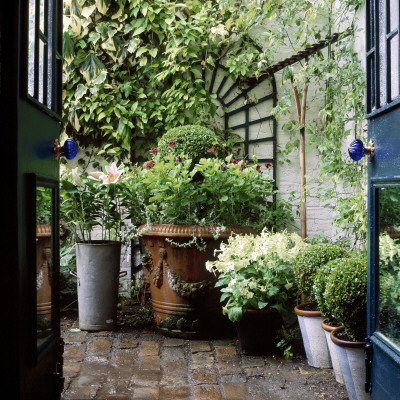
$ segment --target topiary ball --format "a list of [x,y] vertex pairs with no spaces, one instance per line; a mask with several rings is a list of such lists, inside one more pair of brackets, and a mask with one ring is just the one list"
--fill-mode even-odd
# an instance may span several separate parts
[[171,129],[164,134],[160,139],[158,143],[158,154],[162,157],[172,153],[178,156],[183,153],[192,159],[192,165],[198,162],[201,158],[205,158],[213,154],[213,151],[207,153],[207,150],[218,147],[219,141],[218,136],[211,130],[202,126],[196,125],[187,125]]
[[315,244],[307,247],[297,255],[293,262],[293,271],[298,289],[299,291],[311,301],[315,301],[315,297],[313,293],[313,288],[315,276],[318,269],[330,261],[337,258],[350,257],[350,253],[341,247],[333,244]]
[[327,306],[324,295],[326,289],[326,285],[329,278],[332,272],[335,268],[343,263],[342,258],[338,258],[328,262],[320,267],[316,272],[314,280],[313,291],[314,296],[319,310],[322,316],[328,319],[329,324],[333,326],[339,326],[343,324],[334,318],[332,314],[332,310]]
[[344,258],[339,261],[337,266],[333,269],[327,281],[324,296],[327,305],[336,319],[342,322],[345,328],[345,332],[355,341],[364,341],[366,333],[366,316],[367,294],[367,261],[363,258]]

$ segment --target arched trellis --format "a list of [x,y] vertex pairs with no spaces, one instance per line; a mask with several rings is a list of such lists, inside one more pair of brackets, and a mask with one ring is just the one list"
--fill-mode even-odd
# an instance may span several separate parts
[[205,85],[205,89],[210,93],[216,95],[216,99],[224,112],[223,117],[224,130],[238,133],[242,138],[242,142],[244,146],[244,156],[250,158],[255,154],[260,163],[268,163],[272,165],[272,177],[276,181],[276,168],[277,122],[275,118],[272,114],[272,110],[276,105],[277,97],[276,83],[273,74],[269,79],[265,79],[259,82],[245,83],[238,80],[234,81],[231,79],[227,69],[221,62],[217,62],[215,67],[208,75],[204,77]]

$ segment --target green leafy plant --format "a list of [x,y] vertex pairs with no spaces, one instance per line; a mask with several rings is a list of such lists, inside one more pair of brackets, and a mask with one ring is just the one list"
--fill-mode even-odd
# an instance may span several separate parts
[[[184,154],[195,164],[199,162],[201,158],[205,158],[207,155],[207,151],[214,146],[214,150],[219,144],[219,140],[217,135],[209,129],[202,126],[194,125],[185,125],[187,126],[176,127],[164,133],[158,142],[158,154],[162,157],[172,152],[177,156]],[[211,151],[209,154],[212,155]]]
[[274,233],[263,230],[260,235],[254,237],[250,235],[230,237],[226,244],[221,245],[216,261],[207,261],[206,268],[217,275],[216,287],[221,287],[221,302],[225,303],[223,310],[233,322],[239,321],[248,309],[262,309],[268,307],[278,310],[286,326],[290,326],[295,318],[293,311],[296,299],[296,288],[292,271],[292,262],[296,255],[307,246],[297,234],[284,232],[280,233]]
[[331,311],[326,302],[324,297],[327,283],[333,270],[339,266],[343,263],[342,258],[338,258],[330,261],[320,267],[316,272],[314,280],[313,289],[314,296],[319,310],[324,318],[327,318],[329,324],[333,326],[341,326],[341,321],[336,320],[333,316]]
[[313,288],[315,276],[319,268],[326,264],[327,262],[336,258],[349,257],[350,255],[347,250],[332,244],[318,244],[309,246],[299,253],[293,262],[293,271],[295,278],[297,287],[300,293],[307,299],[311,301],[316,301],[313,292]]
[[100,227],[100,235],[103,240],[123,240],[126,232],[125,228],[126,216],[126,206],[124,202],[123,189],[123,185],[120,181],[120,176],[124,171],[118,170],[115,163],[110,166],[106,166],[106,173],[96,172],[89,174],[83,171],[79,171],[77,166],[73,171],[66,169],[62,174],[60,181],[60,193],[61,197],[60,206],[60,217],[62,222],[71,228],[77,241],[90,241],[92,238],[93,228]]
[[364,341],[366,333],[366,325],[367,283],[367,264],[366,259],[360,258],[342,258],[336,267],[332,271],[326,285],[324,296],[326,303],[335,319],[342,322],[346,332],[352,340],[359,341]]

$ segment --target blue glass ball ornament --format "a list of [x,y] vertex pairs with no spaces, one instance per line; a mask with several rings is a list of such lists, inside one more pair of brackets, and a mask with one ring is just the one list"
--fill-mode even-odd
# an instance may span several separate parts
[[67,138],[62,147],[62,155],[68,160],[73,160],[76,156],[79,150],[79,148],[74,140],[70,138]]
[[348,148],[348,152],[350,157],[355,161],[357,162],[362,159],[366,151],[362,141],[359,139],[354,139],[350,144]]

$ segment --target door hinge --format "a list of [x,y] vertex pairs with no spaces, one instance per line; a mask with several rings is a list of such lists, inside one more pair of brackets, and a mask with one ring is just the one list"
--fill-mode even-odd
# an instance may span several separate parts
[[365,385],[365,391],[366,393],[370,393],[372,389],[372,382],[371,378],[372,368],[373,345],[370,339],[366,339],[366,344],[364,349],[365,355],[366,378]]

